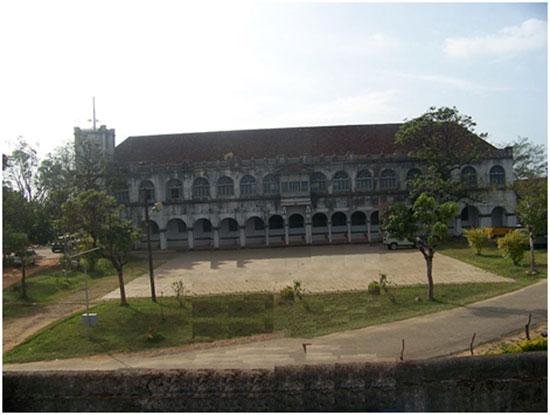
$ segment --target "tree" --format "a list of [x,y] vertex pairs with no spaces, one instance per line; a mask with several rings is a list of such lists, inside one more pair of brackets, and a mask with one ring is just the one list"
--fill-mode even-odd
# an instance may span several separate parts
[[135,242],[139,241],[142,232],[129,221],[120,220],[120,211],[115,199],[104,192],[95,190],[88,190],[65,202],[62,206],[62,216],[58,223],[60,228],[64,231],[72,234],[79,233],[90,238],[91,242],[90,248],[101,247],[99,252],[102,257],[110,261],[117,271],[121,296],[121,305],[127,305],[123,276],[123,268],[128,262],[130,252]]
[[83,139],[78,142],[78,146],[75,150],[75,172],[76,184],[79,191],[94,190],[107,190],[107,184],[110,171],[112,167],[109,160],[97,144],[90,140]]
[[[21,193],[3,185],[3,198],[2,202],[3,206],[2,212],[3,228],[4,236],[11,231],[17,233],[24,233],[28,235],[32,235],[33,229],[35,222],[35,212],[31,203],[27,201]],[[4,244],[4,248],[6,248],[6,244]]]
[[119,283],[121,299],[121,305],[127,305],[123,275],[123,267],[129,262],[129,255],[135,243],[141,239],[141,231],[133,225],[131,221],[121,221],[116,214],[110,214],[101,231],[99,242],[102,256],[110,261],[117,271]]
[[453,219],[458,214],[458,204],[454,202],[439,203],[434,197],[426,193],[422,193],[416,200],[413,205],[410,211],[404,203],[397,203],[391,206],[383,217],[383,229],[398,239],[408,239],[416,242],[416,246],[422,254],[426,262],[426,272],[428,283],[428,288],[427,297],[430,301],[434,300],[433,263],[433,258],[436,252],[437,247],[447,234],[448,230],[446,223],[449,219]]
[[539,179],[534,178],[526,180],[517,180],[514,185],[518,199],[516,206],[516,213],[521,224],[526,227],[529,233],[530,257],[530,273],[536,274],[534,252],[536,235],[544,235],[547,231],[547,179]]
[[471,198],[473,194],[467,183],[462,183],[459,176],[455,172],[459,171],[466,165],[474,163],[495,148],[482,139],[486,134],[476,135],[475,130],[475,124],[470,116],[460,114],[456,108],[443,107],[438,109],[431,107],[426,113],[412,120],[405,122],[396,133],[395,141],[409,156],[426,164],[427,170],[424,174],[409,181],[409,186],[413,200],[423,193],[428,192],[439,201],[456,201],[466,198]]
[[516,180],[526,179],[534,177],[541,177],[546,175],[547,161],[545,146],[532,144],[527,137],[518,137],[516,140],[507,145],[513,147],[513,164],[514,176]]
[[10,184],[23,195],[26,200],[30,202],[41,197],[41,190],[38,185],[37,177],[38,159],[36,150],[29,145],[22,137],[19,137],[16,148],[8,158],[7,176]]
[[27,249],[30,244],[26,233],[11,232],[3,237],[4,248],[13,253],[20,258],[21,262],[21,273],[22,277],[21,282],[21,294],[22,298],[26,298],[26,269],[30,262],[30,258],[27,254]]
[[44,217],[44,225],[48,227],[50,239],[54,237],[57,233],[53,226],[56,220],[59,220],[61,216],[61,206],[64,202],[77,194],[76,187],[76,181],[74,169],[74,153],[72,145],[69,143],[56,149],[54,152],[50,153],[42,160],[38,169],[38,181],[44,195],[41,206],[41,216]]

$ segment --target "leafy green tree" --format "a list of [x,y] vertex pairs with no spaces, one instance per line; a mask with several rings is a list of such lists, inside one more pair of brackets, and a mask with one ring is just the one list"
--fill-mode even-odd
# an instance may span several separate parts
[[11,187],[19,191],[24,198],[29,202],[40,199],[42,193],[38,183],[37,177],[38,159],[36,150],[20,136],[15,149],[8,158],[7,177]]
[[62,216],[58,223],[59,227],[65,232],[72,234],[79,233],[90,238],[90,247],[97,247],[101,248],[99,252],[102,257],[110,261],[117,271],[121,296],[121,305],[127,305],[123,276],[123,268],[128,263],[130,251],[135,243],[140,240],[141,232],[129,221],[120,220],[120,211],[115,199],[103,191],[87,190],[68,200],[62,206]]
[[35,213],[31,203],[27,201],[21,193],[3,185],[3,198],[2,202],[3,206],[2,213],[3,227],[4,233],[10,230],[17,233],[25,233],[28,235],[32,235],[33,228],[35,221]]
[[546,151],[544,145],[535,145],[526,137],[518,137],[516,140],[507,145],[513,147],[513,166],[514,176],[516,180],[525,179],[536,177],[542,177],[546,175],[547,161]]
[[537,235],[543,235],[547,233],[547,220],[548,216],[547,207],[547,179],[534,179],[522,180],[516,181],[514,185],[518,199],[516,206],[516,213],[520,222],[529,231],[530,259],[530,273],[536,274],[534,248],[535,250],[535,239]]
[[3,238],[3,243],[7,245],[6,249],[13,253],[20,258],[21,262],[21,294],[22,298],[27,298],[26,289],[26,269],[30,263],[30,259],[27,255],[27,249],[29,245],[29,240],[26,233],[21,233],[15,232],[11,232]]
[[417,247],[424,257],[426,264],[426,274],[428,282],[428,291],[427,296],[428,300],[434,300],[433,263],[433,258],[436,252],[438,246],[447,234],[448,230],[446,222],[456,216],[458,212],[458,204],[454,202],[439,203],[434,197],[426,193],[422,193],[415,201],[410,211],[404,203],[397,203],[391,206],[382,218],[383,225],[383,229],[394,237],[400,239],[408,239],[416,242]]
[[475,134],[475,123],[470,116],[461,114],[455,107],[451,108],[445,107],[439,108],[431,107],[427,112],[420,116],[404,123],[396,134],[395,141],[412,158],[425,163],[427,170],[422,175],[410,180],[408,184],[411,191],[411,198],[414,200],[424,192],[428,192],[439,201],[456,201],[466,198],[474,198],[474,193],[468,184],[461,181],[458,172],[466,165],[474,163],[482,158],[495,148],[483,140],[487,134]]
[[102,256],[110,261],[117,271],[119,283],[121,299],[121,305],[127,305],[123,275],[123,267],[128,263],[129,259],[130,253],[135,243],[139,241],[141,237],[141,231],[133,225],[131,221],[124,221],[120,220],[117,214],[111,214],[108,218],[101,230],[99,241]]

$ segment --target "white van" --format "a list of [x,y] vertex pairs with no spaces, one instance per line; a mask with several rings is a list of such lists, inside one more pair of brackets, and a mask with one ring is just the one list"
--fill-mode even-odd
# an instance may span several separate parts
[[391,237],[388,233],[385,233],[383,238],[383,242],[385,246],[389,249],[394,250],[401,246],[415,248],[415,243],[407,239],[399,239]]

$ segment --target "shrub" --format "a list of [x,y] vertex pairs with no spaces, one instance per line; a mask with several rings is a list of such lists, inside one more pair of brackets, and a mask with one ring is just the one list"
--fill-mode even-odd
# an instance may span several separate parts
[[503,344],[496,350],[488,352],[489,355],[518,353],[533,351],[547,351],[547,338],[541,337],[533,340],[526,340],[518,344]]
[[527,235],[521,233],[515,232],[511,232],[502,237],[497,240],[498,248],[502,253],[504,257],[512,260],[515,265],[519,265],[524,256],[524,249],[528,243]]
[[279,294],[280,296],[280,301],[283,302],[293,302],[294,300],[294,291],[293,287],[289,286],[287,286],[281,290]]
[[394,295],[390,291],[390,287],[392,286],[392,282],[389,280],[385,274],[380,273],[380,277],[379,282],[380,287],[387,295],[392,303],[395,304],[397,302]]
[[375,281],[373,281],[368,285],[367,292],[370,295],[376,295],[376,296],[380,295],[380,290],[381,288],[379,282]]
[[471,228],[473,229],[463,231],[468,241],[469,247],[474,251],[475,255],[480,255],[484,247],[487,246],[488,241],[487,236],[484,230],[480,228]]
[[176,295],[176,298],[181,308],[185,307],[185,299],[189,293],[187,289],[181,280],[179,280],[174,282],[173,281],[172,288]]

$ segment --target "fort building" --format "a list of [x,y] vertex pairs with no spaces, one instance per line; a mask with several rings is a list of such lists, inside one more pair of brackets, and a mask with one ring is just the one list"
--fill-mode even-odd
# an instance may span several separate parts
[[[381,124],[228,131],[130,137],[114,148],[114,162],[124,173],[122,181],[115,190],[116,199],[126,206],[126,214],[135,224],[144,224],[145,206],[160,201],[164,208],[159,212],[150,212],[153,245],[161,249],[235,248],[269,246],[373,242],[381,241],[380,216],[391,203],[408,200],[407,180],[426,171],[426,166],[394,143],[394,137],[401,124]],[[455,172],[482,196],[474,201],[462,201],[459,215],[448,224],[451,234],[461,235],[463,228],[493,226],[515,226],[515,195],[511,188],[513,177],[511,148],[499,149],[473,135],[485,151],[482,159]],[[110,150],[108,139],[105,149]]]

